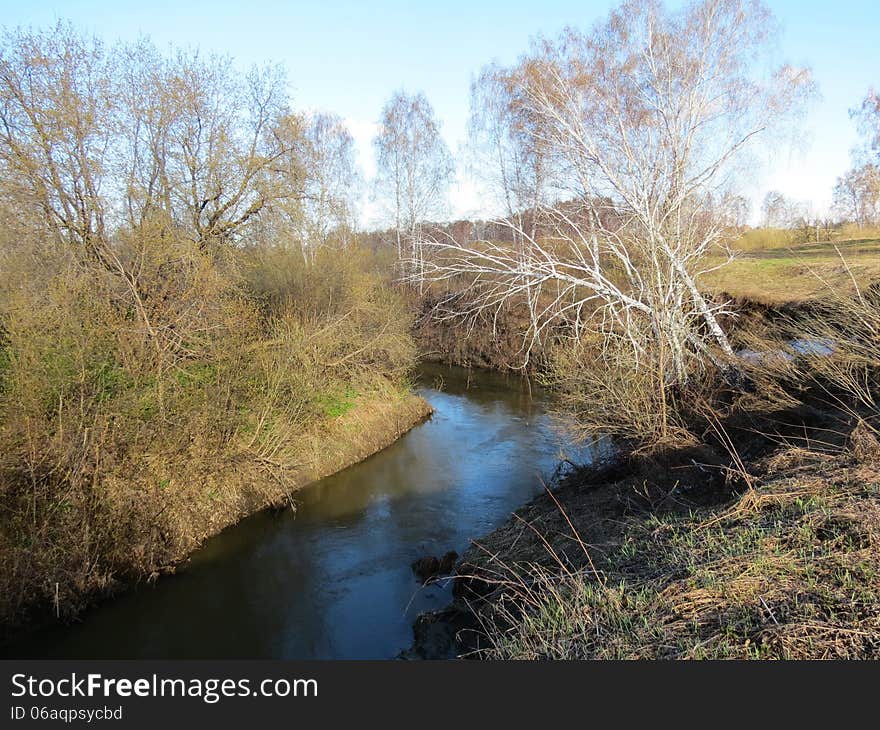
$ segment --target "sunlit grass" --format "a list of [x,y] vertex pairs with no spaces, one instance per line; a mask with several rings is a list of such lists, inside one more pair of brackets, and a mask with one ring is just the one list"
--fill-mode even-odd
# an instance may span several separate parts
[[856,239],[845,241],[812,243],[782,248],[769,248],[741,253],[737,259],[706,277],[705,284],[710,291],[770,304],[777,304],[801,301],[819,296],[829,287],[846,290],[865,285],[880,277],[880,239]]

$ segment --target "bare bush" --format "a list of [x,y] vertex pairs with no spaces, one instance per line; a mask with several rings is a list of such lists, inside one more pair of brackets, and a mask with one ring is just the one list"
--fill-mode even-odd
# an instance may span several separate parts
[[[384,444],[389,413],[411,421],[425,412],[420,400],[406,397],[414,352],[405,305],[368,257],[352,249],[344,257],[323,250],[337,231],[351,226],[350,210],[335,206],[356,180],[349,137],[337,119],[316,124],[288,110],[283,72],[272,66],[240,74],[230,60],[186,52],[161,54],[147,41],[110,49],[62,24],[49,31],[8,31],[0,41],[0,388],[0,615],[5,623],[34,605],[54,603],[57,614],[74,614],[91,595],[109,589],[118,578],[151,576],[176,563],[211,533],[262,506],[289,499],[288,491]],[[346,430],[333,426],[351,410],[371,428]]]

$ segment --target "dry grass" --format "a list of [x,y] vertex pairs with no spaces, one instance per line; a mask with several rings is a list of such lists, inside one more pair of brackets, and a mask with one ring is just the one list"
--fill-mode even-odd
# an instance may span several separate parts
[[[482,630],[489,639],[480,652],[488,658],[540,659],[777,658],[876,658],[880,656],[880,475],[877,465],[866,465],[845,454],[832,458],[807,459],[809,467],[796,478],[768,472],[763,484],[726,507],[675,514],[621,517],[619,534],[612,545],[587,545],[569,534],[572,549],[563,553],[555,543],[553,556],[540,562],[508,563],[496,557],[492,580],[499,582],[503,591],[481,610]],[[595,565],[573,560],[579,545],[594,556]],[[804,454],[786,454],[786,465],[803,460]],[[590,526],[581,535],[588,539]]]

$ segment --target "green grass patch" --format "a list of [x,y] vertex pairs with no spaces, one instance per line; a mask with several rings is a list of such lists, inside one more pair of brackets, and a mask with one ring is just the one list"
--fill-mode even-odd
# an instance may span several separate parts
[[211,363],[188,363],[176,371],[175,376],[175,380],[180,386],[184,388],[214,383],[217,377],[217,366]]
[[343,389],[338,390],[319,396],[318,403],[322,413],[328,417],[333,418],[339,418],[352,410],[356,404],[358,393],[352,386],[348,385]]

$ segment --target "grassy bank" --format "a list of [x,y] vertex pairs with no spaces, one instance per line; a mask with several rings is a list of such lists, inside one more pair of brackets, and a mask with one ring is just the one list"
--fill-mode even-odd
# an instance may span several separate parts
[[[611,472],[580,471],[568,476],[557,489],[524,507],[504,527],[480,540],[463,559],[459,609],[476,608],[477,618],[462,635],[464,646],[487,658],[545,659],[550,658],[878,658],[880,649],[880,447],[872,433],[862,429],[832,445],[826,435],[812,444],[797,438],[793,427],[789,446],[772,448],[749,437],[753,453],[744,464],[749,482],[734,478],[721,450],[708,447],[630,463]],[[814,437],[824,432],[801,422]]]
[[[297,489],[363,460],[387,446],[431,414],[430,405],[407,389],[388,388],[361,392],[347,401],[343,412],[331,412],[299,434],[287,469],[268,465],[239,452],[205,452],[203,444],[173,452],[144,452],[139,463],[128,463],[131,471],[103,475],[97,488],[102,502],[97,506],[95,497],[85,505],[74,503],[46,504],[49,495],[39,495],[33,511],[23,515],[20,502],[13,502],[0,531],[3,540],[2,617],[0,639],[34,620],[71,618],[91,602],[117,592],[131,582],[154,578],[173,569],[212,535],[267,506],[294,509]],[[14,518],[46,519],[35,534]],[[12,501],[7,491],[4,508]],[[168,475],[161,479],[152,469]]]
[[734,297],[770,305],[788,304],[819,296],[830,287],[839,291],[853,290],[855,285],[863,286],[880,276],[880,239],[851,239],[831,242],[755,247],[741,252],[733,262],[711,273],[706,280],[707,289],[716,293],[726,293]]
[[416,353],[405,303],[386,278],[375,272],[370,256],[351,248],[343,258],[328,250],[306,260],[298,249],[268,246],[222,251],[207,250],[162,228],[154,237],[147,229],[118,244],[119,255],[138,264],[136,280],[83,263],[78,252],[48,246],[7,252],[0,289],[0,623],[7,632],[38,614],[70,619],[91,601],[131,581],[151,579],[172,568],[211,535],[263,506],[287,504],[296,488],[345,467],[383,448],[430,412],[426,403],[411,393],[409,377]]

